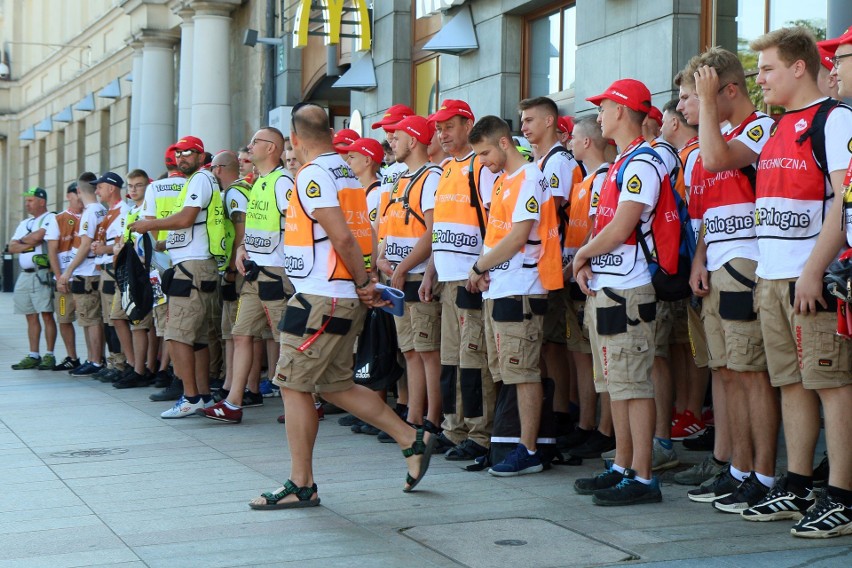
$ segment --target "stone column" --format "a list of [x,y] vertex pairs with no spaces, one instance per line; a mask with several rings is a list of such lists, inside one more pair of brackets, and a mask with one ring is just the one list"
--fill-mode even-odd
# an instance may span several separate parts
[[154,178],[164,171],[163,157],[165,149],[175,141],[174,68],[174,47],[178,39],[169,33],[149,31],[144,32],[140,39],[143,43],[143,54],[141,80],[141,100],[139,124],[139,138],[138,159],[135,166],[143,169]]
[[200,138],[209,152],[214,153],[231,147],[230,68],[230,12],[239,5],[240,0],[229,0],[214,2],[195,2],[191,7],[195,10],[192,70],[192,101],[191,134]]
[[[130,130],[129,134],[128,155],[127,163],[129,168],[136,168],[135,164],[139,163],[139,145],[140,117],[142,89],[143,59],[142,42],[133,40],[129,44],[134,51],[133,55],[131,93]],[[149,172],[149,176],[154,174]]]
[[192,70],[193,60],[194,30],[193,11],[188,9],[181,9],[176,13],[181,17],[182,21],[180,25],[181,31],[178,104],[178,127],[177,134],[178,138],[182,136],[191,134],[191,127],[193,80],[193,74]]

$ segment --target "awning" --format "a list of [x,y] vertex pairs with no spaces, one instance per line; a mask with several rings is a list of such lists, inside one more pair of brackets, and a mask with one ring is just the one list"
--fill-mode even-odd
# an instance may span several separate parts
[[35,130],[32,126],[27,129],[21,132],[18,139],[22,141],[30,141],[35,140]]
[[95,111],[94,93],[89,93],[74,106],[74,110],[83,111]]
[[359,91],[367,91],[377,87],[377,81],[372,57],[370,52],[366,52],[360,59],[351,65],[349,69],[331,86],[335,88],[346,88]]
[[464,5],[452,19],[448,22],[423,46],[424,50],[445,54],[459,56],[478,49],[478,43],[469,5]]
[[39,122],[35,127],[35,131],[40,132],[52,132],[53,128],[53,125],[50,117],[48,116]]
[[104,87],[98,94],[97,96],[101,98],[119,98],[121,94],[119,79],[115,79]]
[[59,122],[68,123],[73,121],[72,107],[69,105],[53,116],[53,122]]

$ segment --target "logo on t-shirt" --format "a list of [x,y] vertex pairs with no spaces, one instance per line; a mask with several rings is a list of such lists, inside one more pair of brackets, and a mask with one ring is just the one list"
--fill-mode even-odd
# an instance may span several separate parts
[[233,209],[237,208],[237,204],[236,200],[232,199],[230,203],[229,208],[233,210]]
[[550,179],[550,187],[553,188],[558,188],[559,186],[559,178],[555,175],[557,174],[552,174],[551,178]]
[[88,222],[84,222],[82,228],[84,232],[88,230]]
[[808,125],[807,121],[803,118],[802,117],[794,126],[795,132],[798,133],[806,129]]
[[762,138],[764,133],[763,129],[761,125],[756,125],[747,132],[748,138],[755,142],[757,142]]
[[320,187],[315,181],[311,181],[307,186],[305,192],[308,198],[318,198],[321,194]]
[[641,180],[639,179],[638,175],[634,174],[628,181],[626,185],[628,192],[635,194],[639,194],[641,192],[642,184]]
[[847,145],[847,149],[851,154],[852,152],[852,139],[851,137]]
[[286,198],[288,202],[289,202],[292,196],[292,188],[290,189],[288,189],[286,193]]
[[527,211],[534,214],[539,212],[539,205],[537,201],[534,197],[530,197],[525,206]]

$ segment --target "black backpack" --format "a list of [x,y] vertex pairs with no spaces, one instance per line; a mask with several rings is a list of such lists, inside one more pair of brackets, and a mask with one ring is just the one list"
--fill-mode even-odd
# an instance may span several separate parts
[[116,258],[115,267],[115,277],[119,289],[121,305],[131,322],[135,324],[143,320],[153,310],[154,294],[150,278],[152,249],[152,242],[147,233],[142,236],[142,242],[145,258],[144,262],[140,259],[133,241],[129,240],[123,245]]
[[397,358],[399,352],[395,324],[392,315],[381,309],[370,309],[366,315],[364,327],[358,341],[354,374],[354,382],[376,391],[391,388],[401,377],[404,370]]

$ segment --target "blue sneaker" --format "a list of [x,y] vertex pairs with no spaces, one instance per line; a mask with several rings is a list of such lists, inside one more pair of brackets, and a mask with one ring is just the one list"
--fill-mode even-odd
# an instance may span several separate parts
[[97,365],[92,362],[87,360],[85,363],[75,369],[68,372],[72,376],[89,376],[101,371],[103,367],[101,365]]
[[268,379],[264,379],[260,384],[260,388],[259,392],[264,398],[275,397],[280,396],[280,387],[272,383],[272,381]]
[[524,445],[519,443],[514,451],[508,454],[502,462],[493,466],[488,470],[491,475],[502,477],[510,477],[541,472],[543,468],[540,457],[540,453],[537,451],[530,456],[527,449]]

